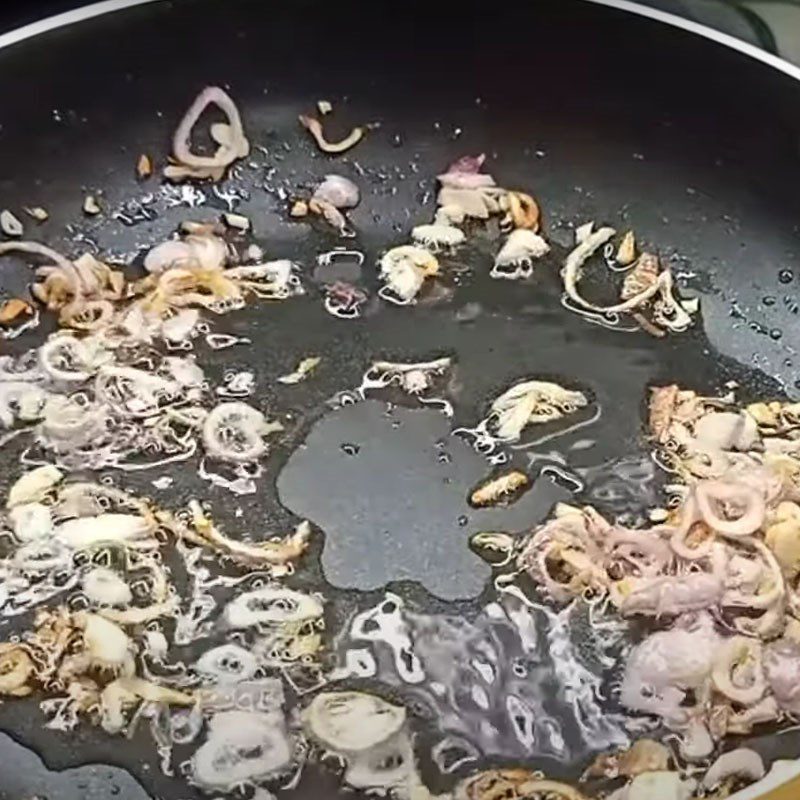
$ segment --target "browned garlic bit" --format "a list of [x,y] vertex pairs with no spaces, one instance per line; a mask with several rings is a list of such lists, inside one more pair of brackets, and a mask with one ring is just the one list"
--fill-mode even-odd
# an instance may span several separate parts
[[97,199],[94,195],[87,195],[83,202],[83,209],[84,213],[90,216],[95,216],[101,213],[102,209]]
[[16,322],[22,317],[29,317],[34,314],[34,310],[28,302],[18,298],[14,298],[4,301],[0,305],[0,325],[5,326],[10,325]]
[[49,213],[45,208],[41,207],[26,207],[23,211],[39,223],[46,221],[49,217]]
[[627,267],[633,264],[636,259],[636,242],[634,232],[631,230],[626,233],[620,243],[616,253],[615,260],[620,267]]
[[144,180],[150,177],[154,171],[154,166],[151,157],[147,154],[141,154],[138,160],[136,169],[137,175],[140,180]]
[[501,201],[501,205],[506,211],[506,216],[501,224],[508,228],[530,230],[537,234],[540,227],[540,210],[538,204],[531,196],[521,192],[513,191],[508,191]]
[[292,204],[290,210],[290,216],[294,218],[301,218],[307,216],[309,212],[309,207],[307,202],[303,200],[295,200]]
[[249,218],[240,214],[227,213],[223,215],[223,220],[228,227],[245,233],[251,229],[251,222]]

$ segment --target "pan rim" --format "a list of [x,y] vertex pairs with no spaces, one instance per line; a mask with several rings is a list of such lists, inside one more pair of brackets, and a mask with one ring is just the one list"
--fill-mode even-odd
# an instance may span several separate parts
[[[702,37],[754,59],[800,82],[800,66],[749,43],[700,23],[686,19],[675,14],[647,6],[633,0],[581,0],[590,3],[615,9],[654,20]],[[42,34],[64,27],[101,16],[133,7],[161,1],[159,0],[100,0],[93,3],[30,23],[0,35],[0,50],[4,49]]]
[[[666,24],[704,38],[754,59],[795,80],[800,82],[800,67],[780,57],[759,48],[754,45],[700,23],[630,0],[582,0],[585,2],[618,10]],[[0,50],[4,49],[49,32],[88,20],[138,6],[159,2],[159,0],[102,0],[81,7],[48,17],[0,34]],[[800,760],[779,760],[774,763],[766,776],[749,787],[731,796],[730,800],[757,800],[769,792],[786,785],[800,775]]]

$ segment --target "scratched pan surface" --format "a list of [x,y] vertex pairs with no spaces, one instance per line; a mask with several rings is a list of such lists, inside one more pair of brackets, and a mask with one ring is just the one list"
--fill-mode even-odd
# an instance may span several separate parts
[[[471,619],[492,597],[489,568],[468,549],[469,534],[487,528],[521,530],[544,518],[555,501],[572,497],[576,478],[588,499],[612,513],[636,516],[654,497],[639,422],[646,385],[668,380],[711,392],[736,379],[747,393],[800,395],[794,356],[800,340],[798,324],[800,89],[792,79],[729,49],[659,23],[584,2],[557,0],[497,6],[468,2],[376,4],[188,0],[147,4],[62,28],[0,52],[0,206],[45,205],[51,220],[28,234],[72,254],[87,246],[128,258],[171,233],[182,219],[217,217],[233,194],[269,256],[292,258],[304,267],[307,296],[281,305],[257,305],[219,320],[215,330],[250,336],[254,347],[197,354],[214,380],[231,368],[253,368],[258,378],[257,404],[286,415],[288,435],[271,456],[258,495],[239,499],[200,482],[191,463],[172,470],[174,485],[158,499],[174,505],[199,492],[210,499],[226,529],[264,535],[303,516],[316,523],[315,543],[292,585],[322,591],[329,599],[329,631],[353,612],[379,602],[388,586],[421,612]],[[497,182],[530,189],[540,199],[554,252],[528,284],[500,285],[487,279],[496,238],[478,233],[467,249],[445,262],[447,293],[409,309],[371,304],[363,320],[343,323],[322,308],[316,255],[342,243],[326,230],[286,221],[285,198],[332,171],[352,177],[362,186],[362,204],[350,215],[357,236],[345,243],[366,255],[358,281],[374,294],[380,251],[405,241],[409,227],[432,216],[435,173],[457,156],[485,151]],[[505,510],[476,513],[466,503],[467,490],[484,474],[487,465],[456,437],[442,414],[401,405],[387,412],[385,398],[332,412],[327,400],[357,383],[371,359],[420,360],[453,354],[459,366],[450,388],[458,424],[475,424],[490,397],[515,380],[536,374],[585,388],[602,412],[591,424],[535,448],[534,470],[566,455],[567,479],[543,475],[520,503]],[[557,266],[572,238],[572,226],[590,219],[630,228],[674,265],[686,294],[701,296],[702,317],[693,332],[665,340],[604,330],[569,315],[560,307]],[[147,732],[114,740],[84,725],[68,737],[46,731],[35,702],[0,705],[0,729],[15,739],[0,736],[0,798],[108,796],[186,798],[202,796],[181,780],[162,776]],[[207,83],[228,86],[243,112],[254,153],[216,195],[206,186],[198,208],[180,204],[156,182],[137,184],[133,169],[139,153],[167,154],[171,132],[194,94]],[[363,122],[380,123],[357,148],[334,161],[319,153],[301,133],[295,119],[321,98],[334,103],[333,136]],[[566,727],[566,747],[558,757],[532,746],[522,762],[574,780],[588,756]],[[325,357],[314,380],[288,391],[273,382],[311,352]],[[336,797],[336,779],[309,769],[290,797]],[[0,267],[1,288],[21,291],[30,276],[22,264],[7,259]],[[85,191],[101,192],[107,214],[88,222],[79,211]],[[605,476],[639,469],[639,490],[621,496]],[[790,754],[798,742],[764,737],[756,744],[770,754]],[[3,483],[17,476],[16,450],[3,453]],[[122,482],[153,495],[152,475]],[[448,787],[421,753],[423,766],[438,789]]]

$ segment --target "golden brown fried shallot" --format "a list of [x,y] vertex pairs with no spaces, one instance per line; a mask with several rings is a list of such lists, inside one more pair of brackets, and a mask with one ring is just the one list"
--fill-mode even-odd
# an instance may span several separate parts
[[516,499],[522,491],[530,486],[530,481],[526,474],[519,470],[513,470],[507,473],[494,477],[473,491],[470,497],[470,504],[477,507],[482,507],[511,502]]

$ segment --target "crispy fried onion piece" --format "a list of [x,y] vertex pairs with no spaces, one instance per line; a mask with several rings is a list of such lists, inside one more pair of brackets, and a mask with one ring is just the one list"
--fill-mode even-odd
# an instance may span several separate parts
[[321,745],[338,752],[351,753],[367,750],[384,742],[399,732],[406,724],[406,708],[389,703],[376,695],[355,691],[339,691],[335,692],[324,692],[316,696],[304,711],[302,717],[303,725],[308,734]]
[[541,774],[522,769],[499,769],[482,772],[465,779],[457,786],[454,793],[454,800],[494,800],[499,797],[505,800],[532,800],[539,797],[546,797],[550,800],[587,800],[586,796],[577,789],[566,784],[544,778]]
[[173,266],[160,273],[154,273],[136,284],[135,291],[141,298],[134,308],[140,308],[145,315],[153,314],[162,317],[178,309],[194,306],[198,306],[219,314],[242,308],[247,295],[253,295],[261,299],[282,300],[304,293],[299,277],[295,273],[294,264],[286,259],[261,264],[240,266],[222,270],[222,267],[206,268],[199,265]]
[[283,300],[295,296],[303,295],[304,291],[299,277],[295,272],[295,264],[287,259],[281,259],[262,264],[239,266],[226,270],[226,276],[233,280],[245,294],[252,294],[260,299],[277,300]]
[[694,422],[702,413],[704,409],[703,400],[695,393],[691,391],[682,391],[675,383],[661,387],[654,387],[650,389],[648,409],[648,432],[655,441],[661,444],[665,443],[671,436],[673,423],[677,422],[685,424]]
[[702,784],[706,790],[713,790],[725,782],[735,779],[744,780],[748,782],[760,780],[766,773],[763,761],[759,754],[749,748],[740,748],[723,754],[715,761],[703,777]]
[[695,494],[698,510],[704,522],[713,530],[726,537],[737,538],[750,535],[761,528],[766,516],[766,504],[762,493],[746,484],[720,480],[699,482],[695,490]]
[[636,614],[659,617],[672,616],[705,609],[717,606],[723,595],[723,579],[721,575],[707,572],[693,572],[685,575],[675,576],[671,575],[643,578],[628,578],[618,583],[615,587],[622,597],[619,607],[622,614],[626,616]]
[[[245,135],[240,114],[234,102],[226,92],[217,87],[207,87],[196,98],[181,121],[173,137],[173,155],[175,163],[167,166],[164,171],[165,177],[176,182],[188,179],[209,179],[217,181],[222,180],[226,169],[238,159],[247,157],[251,146]],[[211,126],[210,134],[218,146],[214,156],[201,156],[191,150],[191,137],[193,129],[205,110],[209,105],[215,105],[222,110],[227,118],[227,124],[218,123]]]
[[324,306],[328,313],[341,319],[355,319],[361,317],[361,308],[368,299],[368,295],[358,287],[342,281],[337,281],[326,287]]
[[800,506],[793,502],[785,501],[778,504],[777,508],[769,516],[769,521],[764,534],[765,543],[773,553],[781,568],[787,580],[795,580],[800,573]]
[[109,324],[114,314],[113,303],[123,297],[125,290],[125,279],[121,272],[113,270],[89,254],[85,254],[73,262],[47,246],[35,242],[21,241],[0,243],[0,257],[13,252],[41,256],[50,260],[51,264],[37,268],[36,273],[38,280],[31,288],[32,294],[50,310],[58,311],[60,324],[83,330],[94,330]]
[[686,330],[692,323],[693,304],[683,303],[675,297],[671,270],[667,268],[662,270],[657,258],[648,254],[641,256],[637,266],[627,277],[623,286],[621,302],[605,306],[598,305],[584,299],[578,289],[585,262],[615,235],[615,228],[602,227],[596,231],[592,230],[586,231],[575,248],[567,257],[562,272],[562,277],[566,299],[570,302],[570,308],[580,313],[587,312],[597,315],[605,315],[610,324],[621,313],[633,313],[653,302],[653,318],[657,325],[674,332]]
[[360,142],[366,132],[366,128],[362,126],[354,127],[348,135],[343,139],[337,142],[329,142],[325,137],[322,124],[318,119],[309,115],[300,115],[298,119],[301,125],[311,134],[320,150],[326,153],[333,154],[339,154],[345,152],[353,147]]
[[126,676],[117,679],[108,684],[100,694],[101,724],[105,731],[112,734],[121,732],[127,724],[126,710],[141,701],[170,705],[189,706],[195,702],[192,695],[153,683],[134,676]]
[[507,443],[519,440],[526,425],[553,421],[575,412],[588,405],[588,400],[582,392],[566,389],[555,383],[533,380],[517,383],[494,400],[491,406],[489,419],[495,430],[496,438]]
[[662,798],[670,800],[692,800],[698,782],[693,778],[684,779],[679,772],[658,771],[644,773],[635,777],[632,782],[610,796],[614,800],[653,800]]
[[[341,210],[356,207],[361,197],[357,185],[350,180],[340,175],[327,175],[322,183],[316,189],[307,206],[309,211],[322,217],[332,226],[345,235],[347,229],[347,220]],[[296,209],[293,216],[298,216]]]
[[463,231],[441,217],[432,224],[424,224],[415,226],[412,230],[412,237],[415,243],[431,251],[455,247],[465,241],[465,235]]
[[36,502],[42,499],[54,487],[63,480],[63,472],[53,465],[44,465],[25,473],[12,485],[7,495],[6,508],[10,509],[20,505]]
[[437,199],[437,223],[460,224],[466,218],[488,219],[490,215],[500,213],[505,210],[502,205],[502,199],[506,191],[496,186],[493,177],[480,171],[486,156],[482,154],[476,157],[467,156],[459,159],[448,167],[447,172],[439,175],[438,180],[441,186]]
[[393,705],[375,695],[354,691],[325,692],[315,698],[302,715],[304,730],[312,741],[324,751],[323,755],[332,755],[345,764],[343,780],[351,788],[394,793],[404,797],[429,797],[418,778],[410,735],[406,729],[406,710],[402,707]]
[[621,776],[626,777],[633,777],[647,772],[662,771],[668,770],[672,757],[671,751],[664,745],[651,739],[644,738],[636,741],[629,748],[612,753],[600,754],[584,774],[584,778],[599,777],[613,779]]
[[530,481],[526,474],[518,470],[511,471],[497,476],[487,481],[472,492],[469,500],[470,504],[476,507],[492,506],[504,502],[508,502],[518,498],[525,489],[530,486]]
[[580,509],[570,508],[560,510],[557,516],[538,529],[523,546],[517,560],[518,567],[526,571],[546,597],[557,603],[566,603],[587,591],[606,591],[610,581],[605,569],[600,551],[589,532],[589,518]]
[[140,281],[134,287],[135,294],[142,296],[135,307],[139,307],[144,314],[153,314],[163,316],[177,309],[193,306],[205,308],[216,313],[223,313],[243,307],[244,301],[240,288],[225,271],[219,268],[207,269],[197,266],[173,266],[159,273],[154,273]]
[[258,669],[258,661],[251,651],[233,643],[228,643],[209,650],[202,654],[194,666],[195,671],[202,676],[225,683],[233,681],[237,682],[253,678]]
[[113,355],[101,338],[94,336],[79,339],[67,333],[58,333],[53,335],[39,348],[38,359],[41,369],[51,380],[68,385],[85,382],[103,366],[113,361]]
[[295,385],[307,379],[316,369],[323,359],[314,355],[301,360],[295,370],[285,375],[278,377],[277,381],[285,385]]
[[397,305],[407,305],[413,303],[426,278],[434,276],[440,271],[437,259],[426,249],[411,245],[404,245],[390,249],[380,260],[380,277],[385,282],[379,293],[380,298]]
[[28,649],[25,645],[12,643],[1,643],[0,648],[0,695],[20,697],[30,694],[33,690],[30,684],[35,675],[36,668]]
[[729,699],[744,706],[751,706],[758,702],[766,692],[767,686],[762,665],[762,644],[757,640],[741,636],[736,636],[724,641],[715,658],[712,671],[712,681],[715,689]]
[[533,272],[533,263],[547,254],[550,248],[546,241],[532,230],[520,228],[511,233],[497,255],[490,276],[496,279],[516,280],[530,277]]
[[202,434],[204,447],[208,455],[225,461],[236,462],[254,462],[268,450],[263,438],[284,428],[279,422],[268,422],[261,412],[242,402],[226,402],[218,405],[209,412],[203,424]]
[[535,234],[540,230],[540,209],[534,198],[527,194],[517,191],[508,191],[501,199],[500,206],[507,213],[501,222],[501,227],[519,230],[528,230]]
[[208,232],[201,234],[197,233],[187,235],[178,240],[169,240],[157,245],[149,251],[144,260],[144,267],[148,273],[160,273],[172,267],[196,267],[206,270],[220,269],[225,265],[228,255],[228,249],[224,240],[212,233]]
[[[750,546],[760,558],[761,563],[743,550],[730,560],[728,583],[729,587],[723,598],[723,605],[759,610],[767,610],[780,604],[786,593],[786,585],[779,565],[770,549],[759,540],[754,538],[742,541],[743,545]],[[734,571],[733,566],[738,567],[738,576]],[[755,580],[749,580],[751,575]]]
[[411,395],[419,397],[432,388],[436,378],[445,374],[452,367],[452,360],[449,356],[426,362],[415,362],[405,363],[399,362],[377,361],[372,364],[363,377],[361,385],[357,391],[361,397],[366,397],[366,393],[373,389],[379,389],[391,386],[396,386]]
[[273,780],[289,769],[295,757],[296,743],[287,729],[283,714],[278,711],[269,712],[241,711],[237,710],[220,712],[214,715],[209,722],[207,739],[194,754],[190,763],[189,777],[191,782],[205,789],[227,792],[246,784]]
[[495,182],[491,175],[479,172],[486,160],[486,155],[482,153],[477,156],[464,156],[449,165],[446,172],[438,176],[438,180],[443,187],[469,189],[494,186]]
[[224,617],[228,626],[239,629],[259,625],[280,625],[284,623],[301,623],[321,617],[323,610],[322,604],[317,597],[288,589],[284,587],[275,586],[257,589],[239,594],[225,609]]
[[256,543],[242,542],[228,538],[219,530],[197,501],[190,501],[189,508],[191,516],[190,525],[167,511],[157,511],[155,516],[157,520],[176,536],[193,544],[212,549],[245,564],[281,566],[298,559],[307,549],[311,535],[311,525],[306,521],[301,522],[293,533],[283,538],[276,538]]

